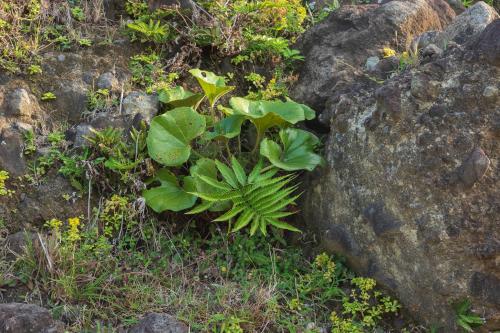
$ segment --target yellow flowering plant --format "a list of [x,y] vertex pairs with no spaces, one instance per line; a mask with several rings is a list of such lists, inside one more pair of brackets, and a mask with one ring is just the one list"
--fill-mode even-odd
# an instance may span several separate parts
[[6,188],[6,182],[10,177],[8,172],[3,170],[0,170],[0,196],[12,196],[12,195],[14,192],[13,191]]
[[74,242],[80,240],[81,238],[79,227],[81,222],[80,223],[80,218],[76,217],[68,219],[69,229],[67,232],[66,239],[71,242]]

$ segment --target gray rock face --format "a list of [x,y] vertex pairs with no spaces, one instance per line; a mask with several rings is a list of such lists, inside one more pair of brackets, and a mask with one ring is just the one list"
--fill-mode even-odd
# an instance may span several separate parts
[[300,80],[294,89],[293,96],[299,101],[309,105],[319,111],[323,110],[328,99],[345,87],[350,87],[354,83],[367,79],[355,74],[354,68],[364,68],[368,57],[380,55],[382,47],[391,47],[400,51],[405,51],[414,37],[428,30],[442,30],[451,20],[456,15],[444,0],[427,0],[403,1],[395,0],[382,5],[345,6],[334,12],[324,21],[310,29],[302,38],[297,46],[305,57],[305,61],[300,73]]
[[35,119],[40,118],[40,114],[41,110],[35,97],[23,88],[18,88],[13,91],[8,95],[6,100],[3,115],[9,117],[16,118],[26,122],[33,122]]
[[116,92],[119,88],[119,83],[117,79],[114,74],[110,72],[106,72],[106,73],[101,74],[97,80],[97,87],[100,89],[107,89],[110,91],[115,90]]
[[188,328],[184,323],[180,322],[173,317],[167,314],[155,313],[150,313],[143,318],[140,322],[129,330],[128,333],[185,333],[190,332]]
[[12,303],[0,304],[0,332],[5,333],[55,333],[64,332],[64,325],[60,322],[53,320],[53,319],[48,310],[32,304]]
[[80,124],[75,127],[74,134],[74,138],[72,138],[73,143],[74,147],[78,147],[76,148],[87,146],[88,141],[87,143],[86,137],[89,137],[93,135],[92,130],[96,130],[89,124]]
[[[392,77],[381,84],[357,83],[346,88],[337,99],[329,99],[334,111],[325,122],[331,126],[325,145],[327,166],[309,177],[305,184],[306,192],[303,198],[303,221],[316,231],[326,248],[346,256],[350,265],[359,272],[375,278],[379,283],[394,292],[408,310],[420,320],[443,327],[443,332],[458,332],[452,303],[467,298],[471,299],[475,312],[486,318],[487,324],[481,329],[494,331],[500,327],[500,271],[497,264],[500,251],[500,230],[498,226],[500,213],[500,104],[497,98],[500,74],[498,41],[499,19],[463,45],[454,45],[440,55],[436,53],[421,65]],[[325,31],[324,40],[316,39],[318,50],[330,48],[335,37]],[[304,76],[307,81],[317,76],[323,63],[319,62],[317,68]],[[314,95],[317,106],[328,96]],[[324,55],[327,61],[336,61]]]
[[78,122],[82,117],[87,108],[87,97],[88,89],[86,85],[81,82],[75,81],[65,81],[61,82],[58,88],[55,92],[57,99],[52,102],[58,110],[66,110],[66,114],[67,120],[71,123]]
[[132,92],[124,98],[123,103],[123,114],[128,116],[133,119],[138,118],[145,121],[149,123],[154,116],[158,113],[159,109],[159,101],[157,96],[151,95],[141,92]]
[[0,168],[9,172],[13,176],[19,176],[23,175],[26,169],[26,163],[23,157],[23,150],[24,142],[22,132],[11,127],[7,127],[0,131]]
[[432,43],[441,48],[446,48],[450,41],[460,44],[463,44],[475,35],[483,31],[487,25],[499,18],[499,16],[496,10],[482,1],[480,1],[467,9],[453,20],[454,21],[441,32],[435,32],[429,39],[428,36],[432,33],[430,32],[426,33],[423,40],[419,41],[419,47],[423,48]]

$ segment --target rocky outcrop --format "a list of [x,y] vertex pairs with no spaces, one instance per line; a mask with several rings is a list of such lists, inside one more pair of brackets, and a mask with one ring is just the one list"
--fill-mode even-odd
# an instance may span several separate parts
[[[104,48],[86,49],[79,52],[50,52],[43,54],[42,66],[43,74],[28,77],[0,75],[0,169],[8,172],[10,177],[6,185],[14,192],[11,196],[0,196],[0,219],[6,223],[11,233],[23,230],[31,230],[56,216],[62,220],[76,216],[84,216],[88,214],[88,198],[84,198],[71,184],[69,180],[59,174],[57,165],[51,168],[41,177],[35,174],[37,159],[47,155],[50,150],[44,137],[51,131],[67,128],[66,136],[67,144],[77,148],[86,144],[84,136],[91,134],[90,129],[102,129],[109,126],[127,130],[142,120],[149,120],[159,108],[158,97],[128,92],[130,75],[128,67],[129,56],[135,52],[131,45],[122,46],[118,43]],[[89,110],[88,93],[100,89],[109,89],[112,98],[123,103],[122,107],[115,102],[105,110]],[[27,152],[26,148],[27,142],[26,135],[28,131],[34,133],[34,142],[37,146],[35,151]],[[42,102],[41,95],[46,92],[52,92],[57,98]]]
[[[359,80],[348,85],[346,79],[340,91],[335,91],[340,73],[330,75],[340,59],[351,59],[360,66],[351,68],[354,78],[363,77],[360,69],[370,54],[370,40],[366,52],[350,47],[339,25],[351,30],[345,14],[335,14],[308,35],[315,44],[306,38],[303,45],[309,45],[312,58],[307,61],[296,90],[299,96],[316,106],[329,130],[325,147],[327,166],[308,178],[303,203],[303,221],[316,231],[327,249],[345,255],[354,269],[375,279],[399,298],[407,309],[419,320],[442,327],[443,332],[458,332],[452,303],[469,298],[476,312],[487,319],[484,331],[500,327],[500,273],[498,265],[500,231],[498,227],[500,212],[500,143],[499,49],[500,20],[493,21],[482,31],[472,31],[462,41],[450,43],[445,50],[423,57],[410,69],[394,73],[383,81]],[[361,14],[376,22],[378,16],[385,17],[389,4]],[[364,29],[376,29],[367,24],[358,31],[350,30],[353,35],[363,35]],[[357,10],[349,17],[358,17]],[[380,32],[388,28],[376,27]]]
[[5,304],[0,304],[0,332],[5,333],[60,333],[64,332],[64,325],[60,322],[53,319],[48,310],[32,304],[14,303],[9,303]]
[[318,110],[322,110],[326,102],[334,93],[352,85],[359,81],[357,76],[353,74],[352,66],[359,67],[364,65],[368,57],[380,55],[380,50],[384,47],[390,47],[404,52],[409,47],[413,38],[429,30],[442,30],[456,15],[444,0],[426,0],[404,1],[390,1],[383,5],[369,5],[345,6],[336,11],[321,23],[306,32],[297,46],[305,56],[305,62],[301,69],[299,82],[295,87],[293,93],[294,98],[309,105]]
[[470,7],[460,15],[448,26],[442,31],[431,31],[427,32],[422,36],[418,38],[418,43],[417,47],[421,49],[425,48],[428,44],[434,44],[443,49],[451,42],[462,44],[478,33],[484,30],[487,25],[499,17],[498,13],[492,7],[481,1]]

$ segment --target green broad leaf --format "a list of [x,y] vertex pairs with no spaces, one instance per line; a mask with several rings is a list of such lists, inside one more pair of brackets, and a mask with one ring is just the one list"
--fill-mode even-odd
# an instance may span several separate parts
[[233,170],[226,165],[216,160],[215,162],[217,168],[226,182],[232,187],[236,189],[240,188],[239,187],[237,179],[235,174]]
[[260,154],[268,159],[274,166],[287,171],[306,170],[310,171],[314,170],[317,165],[323,163],[323,158],[314,152],[320,141],[316,136],[309,132],[303,130],[290,128],[280,130],[279,135],[281,140],[282,146],[272,140],[266,138],[261,141],[260,148]]
[[199,114],[191,107],[179,107],[153,118],[147,138],[147,145],[149,154],[151,158],[160,163],[167,166],[179,166],[186,162],[189,158],[191,152],[191,148],[190,144],[193,139],[201,135],[205,130],[206,125],[205,118]]
[[231,108],[225,107],[221,105],[219,105],[218,104],[217,109],[227,116],[230,116],[234,114],[234,112]]
[[181,187],[175,175],[166,169],[160,169],[153,180],[154,181],[160,182],[160,186],[143,191],[143,196],[145,199],[148,206],[152,208],[155,212],[159,213],[167,210],[176,212],[190,208],[195,204],[197,197],[189,193],[195,190],[196,186],[193,178],[189,176],[182,178],[183,186]]
[[202,94],[196,94],[187,90],[180,86],[176,86],[175,88],[167,89],[160,89],[158,93],[158,97],[161,102],[173,107],[192,107],[196,109],[204,97]]
[[[195,182],[197,192],[202,193],[219,195],[222,191],[226,192],[232,189],[229,185],[219,181],[217,176],[218,172],[215,161],[207,158],[203,158],[196,161],[196,164],[190,168],[190,174],[193,178]],[[208,209],[215,212],[227,210],[230,206],[230,202],[220,202],[216,203],[212,202]]]
[[291,124],[295,124],[301,121],[315,119],[315,114],[313,110],[305,105],[297,103],[291,100],[285,102],[279,101],[267,101],[263,100],[257,101],[247,99],[239,97],[232,97],[229,102],[234,115],[240,115],[244,116],[252,122],[256,127],[259,135],[262,136],[267,129],[277,126],[283,126]]
[[230,139],[236,137],[240,134],[242,125],[245,120],[245,117],[238,115],[234,115],[225,118],[215,124],[212,132],[207,132],[205,136],[208,140],[225,138]]
[[193,69],[189,71],[197,80],[205,94],[209,100],[211,107],[214,107],[218,100],[224,95],[235,89],[235,86],[226,86],[224,77],[218,76],[211,72],[198,69]]

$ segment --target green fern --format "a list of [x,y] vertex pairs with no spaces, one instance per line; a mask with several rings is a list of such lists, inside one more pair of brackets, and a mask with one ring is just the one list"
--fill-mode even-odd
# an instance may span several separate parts
[[168,25],[162,25],[160,21],[156,21],[150,20],[148,24],[140,20],[136,20],[135,22],[127,24],[127,27],[133,31],[139,33],[143,37],[139,40],[143,43],[146,42],[150,42],[161,43],[166,41],[169,37],[170,31]]
[[222,181],[205,175],[197,174],[196,177],[214,190],[209,192],[196,192],[192,193],[205,201],[191,210],[187,214],[196,214],[206,210],[214,205],[230,201],[233,207],[213,221],[235,221],[230,231],[235,232],[250,225],[250,234],[254,235],[257,230],[266,236],[268,224],[277,228],[300,232],[300,230],[280,219],[296,213],[285,210],[287,206],[293,204],[300,194],[292,195],[297,189],[297,185],[287,186],[294,179],[294,175],[275,176],[279,169],[274,168],[264,172],[262,160],[260,160],[248,176],[237,159],[233,157],[230,167],[216,160],[215,162],[217,169],[222,176]]

